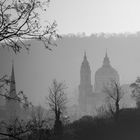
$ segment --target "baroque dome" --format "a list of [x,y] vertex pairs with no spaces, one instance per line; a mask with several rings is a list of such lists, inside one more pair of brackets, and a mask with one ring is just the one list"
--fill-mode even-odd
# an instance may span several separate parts
[[119,75],[117,71],[111,66],[109,59],[107,55],[107,52],[106,55],[105,55],[102,67],[97,70],[95,74],[95,84],[94,86],[95,92],[101,92],[103,90],[104,86],[110,82],[112,81],[110,80],[114,80],[118,82],[119,82]]

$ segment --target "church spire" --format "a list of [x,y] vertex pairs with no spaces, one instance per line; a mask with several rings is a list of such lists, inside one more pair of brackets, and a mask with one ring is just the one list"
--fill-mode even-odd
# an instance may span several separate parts
[[107,53],[107,49],[106,48],[106,52],[103,63],[103,66],[109,66],[110,65],[110,61]]
[[9,98],[6,99],[6,107],[7,115],[7,119],[11,119],[11,118],[13,119],[14,117],[14,119],[20,116],[20,104],[18,100],[18,97],[16,93],[16,86],[15,77],[14,68],[14,64],[12,60],[12,69],[10,81],[10,89],[8,94]]
[[84,56],[83,61],[81,65],[80,74],[80,78],[79,93],[79,115],[80,117],[84,115],[87,115],[88,111],[88,102],[87,97],[91,95],[92,95],[92,91],[91,78],[91,72],[89,63],[87,59],[86,52],[84,52]]
[[81,84],[86,83],[88,82],[91,83],[91,72],[89,63],[87,59],[86,52],[84,52],[84,58],[82,64],[81,63],[80,75],[81,81],[80,79],[81,82],[79,83],[83,83]]
[[9,95],[11,98],[15,98],[16,96],[16,86],[15,79],[14,66],[14,62],[12,60],[12,68],[11,77],[10,82],[11,80],[10,86],[10,90]]
[[81,67],[81,69],[86,69],[90,70],[89,62],[88,62],[86,54],[86,50],[84,53],[84,57]]
[[84,53],[84,61],[86,59],[87,61],[86,50]]
[[106,53],[105,57],[108,57],[107,51],[107,47],[106,49]]

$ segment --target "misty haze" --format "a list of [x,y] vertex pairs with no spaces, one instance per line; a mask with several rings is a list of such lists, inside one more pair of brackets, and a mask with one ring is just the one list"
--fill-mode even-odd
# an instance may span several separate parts
[[111,0],[103,1],[97,0],[69,1],[63,0],[59,1],[39,0],[26,0],[22,1],[14,0],[2,0],[0,3],[0,91],[0,140],[84,140],[138,140],[140,137],[140,68],[140,22],[139,15],[140,11],[139,6],[140,2],[136,0],[132,1],[118,0],[119,1]]

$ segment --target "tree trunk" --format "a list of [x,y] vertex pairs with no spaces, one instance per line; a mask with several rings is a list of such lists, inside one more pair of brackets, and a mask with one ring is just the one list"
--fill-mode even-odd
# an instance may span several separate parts
[[117,122],[119,118],[119,100],[116,101],[116,105],[115,118],[116,123]]

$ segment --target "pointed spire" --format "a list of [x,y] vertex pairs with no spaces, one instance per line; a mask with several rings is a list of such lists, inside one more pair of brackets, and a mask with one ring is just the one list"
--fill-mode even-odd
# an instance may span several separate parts
[[85,50],[84,53],[84,59],[87,59],[86,52]]
[[105,57],[108,57],[107,52],[107,47],[106,49],[106,53]]
[[84,51],[84,58],[82,64],[82,65],[87,67],[89,64],[87,58],[86,51]]
[[15,97],[16,95],[16,87],[15,80],[14,67],[14,61],[12,59],[12,68],[11,77],[10,81],[11,81],[10,85],[10,89],[9,96]]
[[10,85],[10,89],[8,94],[9,98],[6,100],[6,104],[7,118],[10,119],[8,118],[12,119],[10,118],[14,119],[20,116],[20,109],[21,111],[20,106],[20,104],[17,99],[18,99],[18,97],[16,93],[16,84],[15,80],[14,67],[14,62],[12,59],[12,69],[11,74]]
[[90,70],[89,62],[88,62],[86,54],[86,51],[84,51],[84,57],[81,67],[82,71],[83,70],[89,69]]
[[110,61],[107,53],[107,49],[106,48],[106,52],[103,63],[103,66],[109,66],[110,65]]
[[89,63],[87,59],[86,52],[85,50],[84,52],[84,56],[83,61],[81,65],[80,74],[80,78],[81,78],[80,82],[83,86],[83,84],[91,83],[91,72]]

